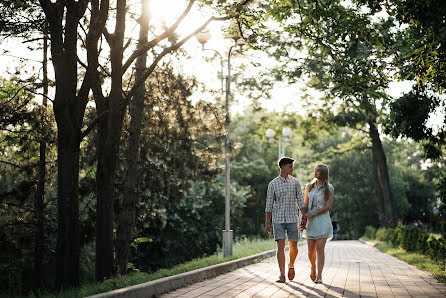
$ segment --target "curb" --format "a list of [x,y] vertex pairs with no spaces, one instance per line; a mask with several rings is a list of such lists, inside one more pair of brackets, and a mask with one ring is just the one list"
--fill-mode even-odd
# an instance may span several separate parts
[[374,247],[375,247],[376,243],[371,243],[373,242],[366,241],[361,238],[357,240],[359,240],[359,241],[369,246]]
[[163,294],[163,293],[168,292],[194,282],[213,277],[253,263],[259,259],[263,259],[274,256],[276,253],[276,249],[275,249],[243,258],[215,265],[187,272],[172,276],[159,279],[136,285],[90,296],[87,298],[95,298],[124,297],[128,298],[147,297],[151,297]]

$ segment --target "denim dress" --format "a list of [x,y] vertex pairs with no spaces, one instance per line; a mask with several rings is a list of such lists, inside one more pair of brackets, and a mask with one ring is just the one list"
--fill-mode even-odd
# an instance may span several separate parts
[[[333,228],[331,219],[329,211],[320,214],[312,217],[307,221],[306,238],[309,239],[332,238],[333,234]],[[308,195],[309,199],[309,207],[307,212],[310,213],[314,212],[325,207],[326,202],[324,197],[325,191],[324,187],[320,185],[320,187],[315,184],[311,191],[310,191]],[[333,185],[329,185],[329,191],[334,191]]]

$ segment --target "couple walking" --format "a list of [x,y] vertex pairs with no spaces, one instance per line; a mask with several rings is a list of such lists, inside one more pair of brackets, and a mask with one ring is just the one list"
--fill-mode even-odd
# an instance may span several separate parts
[[[308,257],[311,264],[311,271],[310,278],[316,283],[322,283],[322,273],[324,265],[324,251],[327,238],[332,237],[333,231],[332,223],[330,218],[329,211],[333,202],[334,190],[333,186],[329,183],[329,173],[328,168],[325,164],[320,164],[315,167],[313,181],[306,186],[304,197],[302,194],[300,181],[292,176],[294,159],[284,157],[279,160],[280,175],[271,181],[268,186],[265,213],[265,229],[267,234],[271,235],[271,218],[272,220],[274,237],[277,244],[277,258],[280,271],[280,275],[277,281],[283,283],[286,281],[285,272],[285,252],[286,238],[288,238],[289,250],[288,280],[293,280],[295,276],[294,263],[298,253],[299,230],[307,230]],[[298,207],[302,214],[300,227],[298,217]],[[316,258],[317,260],[317,272],[316,269]]]

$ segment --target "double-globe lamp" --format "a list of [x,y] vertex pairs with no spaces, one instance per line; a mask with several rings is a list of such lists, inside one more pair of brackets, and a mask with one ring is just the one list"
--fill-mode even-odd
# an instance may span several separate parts
[[[283,143],[280,140],[280,139],[277,141],[278,145],[278,159],[279,159],[284,156],[285,156],[285,145],[284,143],[289,141],[289,140],[292,135],[292,131],[289,127],[285,127],[282,129]],[[268,128],[265,133],[267,138],[269,139],[269,142],[272,142],[275,135],[275,131],[273,129],[269,128]]]
[[[225,152],[225,228],[223,231],[223,249],[224,257],[232,256],[232,252],[233,232],[230,228],[230,155],[231,151],[230,136],[230,124],[229,101],[230,96],[231,72],[231,66],[230,61],[233,48],[238,45],[241,46],[247,43],[246,42],[239,32],[238,28],[233,27],[230,31],[235,32],[231,37],[234,41],[236,43],[229,48],[227,59],[227,75],[224,77],[224,61],[223,57],[218,50],[212,49],[206,49],[204,46],[212,37],[209,30],[205,29],[196,35],[197,41],[202,44],[203,51],[213,51],[221,58],[221,86],[222,90],[225,94],[225,109],[226,115],[225,119],[226,129]],[[224,81],[226,82],[225,87],[224,86]]]

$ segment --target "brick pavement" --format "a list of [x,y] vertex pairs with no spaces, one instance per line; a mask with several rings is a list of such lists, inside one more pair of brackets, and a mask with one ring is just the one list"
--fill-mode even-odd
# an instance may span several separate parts
[[323,277],[323,284],[316,284],[309,278],[310,270],[310,265],[308,261],[306,245],[299,247],[299,254],[295,264],[296,278],[292,281],[288,281],[284,284],[273,282],[278,278],[279,272],[275,257],[267,259],[262,262],[244,267],[217,277],[190,285],[160,296],[164,298],[178,297],[295,297],[446,297],[446,285],[438,282],[431,275],[393,257],[382,253],[376,249],[358,241],[329,241],[326,247],[326,259]]

